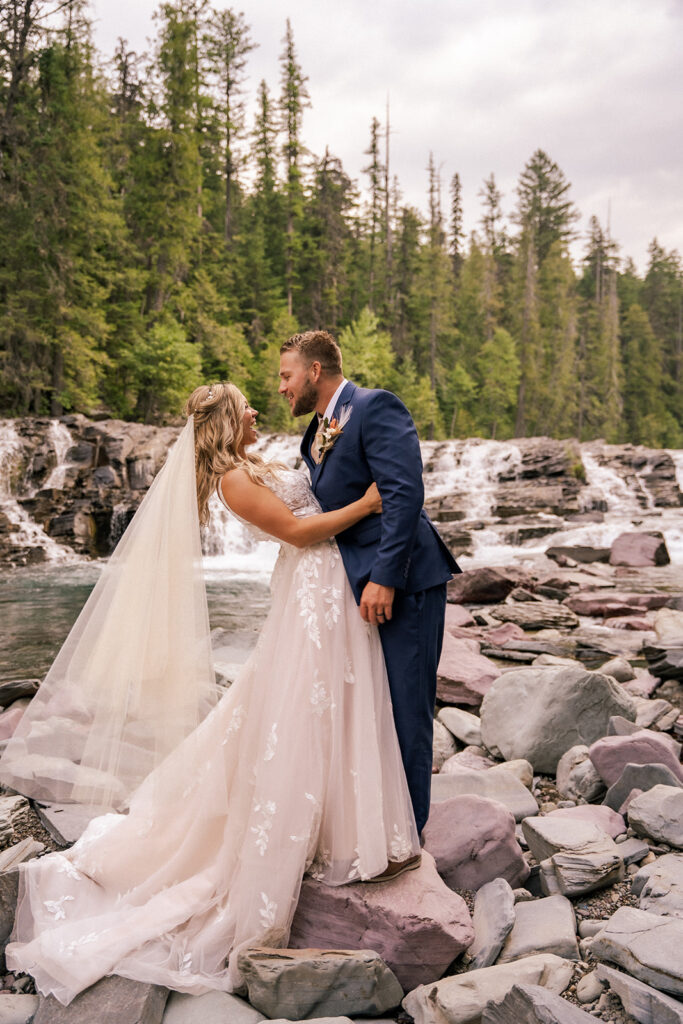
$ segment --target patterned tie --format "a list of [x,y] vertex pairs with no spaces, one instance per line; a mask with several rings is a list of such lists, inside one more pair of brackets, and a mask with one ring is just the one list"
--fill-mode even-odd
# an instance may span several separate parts
[[321,454],[320,450],[322,441],[321,432],[323,421],[323,416],[319,413],[317,413],[318,419],[318,429],[312,441],[310,454],[315,465],[319,465],[321,461]]

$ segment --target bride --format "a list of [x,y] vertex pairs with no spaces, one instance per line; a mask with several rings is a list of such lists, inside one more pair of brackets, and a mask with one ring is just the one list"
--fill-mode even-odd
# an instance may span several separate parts
[[[66,1003],[104,975],[114,974],[190,993],[241,988],[238,954],[249,945],[285,945],[305,872],[331,886],[378,877],[392,860],[413,868],[419,863],[419,845],[393,721],[378,629],[362,622],[333,537],[382,506],[374,485],[362,499],[336,511],[322,513],[303,474],[263,460],[246,449],[255,441],[255,412],[234,384],[198,387],[187,402],[188,421],[0,762],[0,781],[39,798],[79,800],[109,812],[94,817],[74,847],[22,864],[15,929],[6,953],[8,969],[32,974],[40,991]],[[255,648],[236,681],[207,715],[212,681],[205,590],[198,578],[199,524],[208,520],[208,502],[213,492],[253,530],[282,541],[271,584],[272,606]]]

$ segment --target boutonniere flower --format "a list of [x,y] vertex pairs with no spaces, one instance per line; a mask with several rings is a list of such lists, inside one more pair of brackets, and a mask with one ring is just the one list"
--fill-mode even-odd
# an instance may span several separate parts
[[324,418],[315,436],[315,445],[317,449],[318,457],[318,462],[322,462],[325,455],[331,450],[337,439],[342,433],[345,426],[348,421],[352,411],[352,406],[348,405],[343,407],[340,411],[339,420],[335,417],[328,421],[327,417]]

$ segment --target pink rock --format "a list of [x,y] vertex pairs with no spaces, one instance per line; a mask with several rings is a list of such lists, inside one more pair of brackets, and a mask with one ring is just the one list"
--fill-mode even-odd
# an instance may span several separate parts
[[437,698],[445,704],[463,704],[477,707],[501,671],[494,663],[479,653],[480,645],[476,640],[455,637],[445,632],[441,657],[438,668]]
[[26,708],[31,700],[27,698],[22,698],[14,702],[0,714],[0,740],[9,739],[14,733],[18,724],[22,717]]
[[653,622],[644,617],[630,616],[616,616],[604,619],[604,625],[611,628],[634,631],[653,631]]
[[519,571],[489,567],[482,567],[465,571],[455,576],[448,584],[448,598],[450,602],[475,604],[498,603],[504,600],[515,587],[523,583],[525,575]]
[[445,614],[445,631],[450,633],[453,628],[460,628],[475,625],[475,620],[469,611],[461,605],[447,602]]
[[610,564],[616,566],[658,566],[669,564],[670,559],[664,538],[660,532],[630,532],[621,534],[611,545],[610,558]]
[[513,814],[499,802],[485,797],[462,794],[431,805],[430,816],[423,832],[424,848],[434,856],[439,873],[450,888],[478,889],[493,878],[502,877],[514,888],[522,884],[529,875],[529,869],[515,835],[515,820]]
[[638,788],[633,788],[619,809],[619,813],[623,816],[627,814],[629,806],[634,799],[642,794],[644,791]]
[[485,634],[486,641],[496,646],[501,646],[510,640],[515,640],[526,639],[526,635],[522,627],[514,623],[508,622],[487,630]]
[[288,943],[292,948],[369,949],[376,951],[394,973],[405,991],[440,979],[452,961],[472,944],[474,933],[468,909],[463,899],[448,888],[437,873],[433,858],[423,851],[421,868],[406,873],[391,881],[380,883],[357,882],[333,888],[310,878],[304,880]]
[[463,750],[453,755],[444,762],[440,770],[442,774],[452,774],[463,768],[479,770],[486,770],[494,766],[497,762],[491,759],[467,750]]
[[648,670],[641,668],[635,668],[635,678],[622,684],[624,688],[630,693],[635,696],[649,698],[656,688],[661,684],[661,680],[657,677],[651,674]]
[[630,763],[637,764],[660,763],[670,768],[683,783],[683,773],[678,756],[678,746],[672,738],[663,734],[644,729],[629,735],[621,735],[605,736],[594,743],[589,750],[589,756],[594,766],[606,785],[611,786],[618,780],[625,766]]
[[585,804],[567,808],[559,808],[547,815],[547,817],[556,817],[561,816],[576,819],[582,821],[588,821],[596,825],[613,838],[626,832],[626,824],[622,815],[606,805],[597,805]]
[[618,616],[627,616],[637,611],[664,607],[671,596],[666,594],[646,594],[621,592],[605,588],[600,590],[585,591],[567,598],[563,603],[577,614],[599,617]]

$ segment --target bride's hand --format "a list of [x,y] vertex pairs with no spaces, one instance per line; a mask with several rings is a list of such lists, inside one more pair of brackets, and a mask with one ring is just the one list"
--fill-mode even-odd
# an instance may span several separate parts
[[364,500],[368,507],[368,514],[373,513],[382,513],[382,500],[375,482],[373,482],[365,493]]

